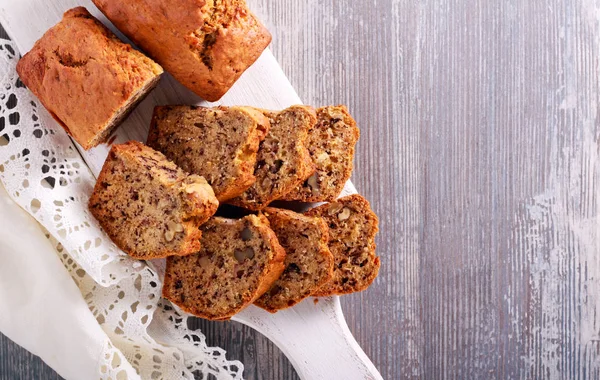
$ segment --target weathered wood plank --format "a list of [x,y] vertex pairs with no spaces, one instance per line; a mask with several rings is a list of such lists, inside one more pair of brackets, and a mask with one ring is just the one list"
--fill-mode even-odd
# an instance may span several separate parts
[[62,378],[50,368],[38,357],[32,354],[14,343],[2,334],[0,334],[0,380],[14,380],[21,379],[25,380],[32,379],[49,380],[60,379]]

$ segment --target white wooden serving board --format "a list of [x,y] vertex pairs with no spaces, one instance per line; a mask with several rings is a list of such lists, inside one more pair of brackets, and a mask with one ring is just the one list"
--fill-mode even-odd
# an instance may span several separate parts
[[[346,324],[340,305],[339,297],[325,297],[317,300],[310,298],[292,308],[272,314],[253,306],[232,318],[251,327],[269,338],[285,353],[302,379],[382,379],[380,374],[356,342]],[[84,6],[124,40],[130,42],[112,26],[90,1],[64,0],[0,0],[0,21],[23,54],[31,49],[36,40],[40,38],[46,30],[58,22],[66,10],[76,6]],[[301,102],[273,55],[268,49],[220,101],[212,104],[235,105],[248,105],[271,109],[281,109]],[[179,104],[193,104],[210,105],[182,86],[169,75],[165,73],[159,85],[138,107],[116,132],[112,143],[119,143],[131,140],[145,141],[154,105]],[[110,147],[106,144],[88,151],[77,147],[95,176],[99,173]],[[344,192],[355,192],[353,185],[348,183]]]

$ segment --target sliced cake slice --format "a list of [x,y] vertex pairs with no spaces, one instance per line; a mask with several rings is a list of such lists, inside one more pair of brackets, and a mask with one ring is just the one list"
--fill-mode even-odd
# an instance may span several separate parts
[[267,208],[263,211],[280,243],[286,252],[285,268],[281,276],[268,291],[255,302],[256,305],[272,313],[295,305],[313,293],[332,278],[333,272],[334,259],[328,247],[328,227],[322,218],[305,216],[289,210],[273,208]]
[[184,257],[170,257],[167,262],[163,291],[163,296],[185,311],[202,318],[213,320],[221,320],[229,318],[253,302],[272,286],[284,269],[285,252],[278,242],[274,232],[270,229],[268,220],[262,216],[250,215],[240,219],[230,219],[214,217],[201,227],[203,233],[200,252]]
[[218,204],[211,187],[201,176],[189,175],[167,159],[164,155],[138,142],[132,141],[121,145],[114,145],[108,155],[89,201],[89,209],[109,236],[117,246],[134,258],[145,259],[162,258],[173,255],[186,255],[196,252],[200,247],[201,232],[197,228],[216,212]]
[[317,207],[307,211],[304,215],[323,218],[329,227],[329,248],[335,260],[333,279],[324,285],[312,295],[317,296],[341,295],[365,290],[377,277],[380,265],[380,259],[375,254],[375,236],[378,231],[378,219],[371,209],[367,200],[362,196],[355,194],[338,199],[334,202]]
[[248,107],[226,107],[210,108],[191,106],[160,106],[155,108],[148,138],[147,144],[163,153],[185,171],[203,176],[212,187],[218,200],[222,202],[240,195],[255,182],[254,171],[259,144],[265,137],[270,125],[269,120],[260,112]]
[[255,211],[263,209],[274,200],[281,199],[288,193],[301,184],[315,172],[315,166],[306,147],[306,143],[309,130],[316,124],[316,114],[311,107],[296,105],[279,112],[264,111],[265,115],[269,117],[271,122],[271,127],[264,141],[260,144],[255,171],[256,182],[240,196],[232,199],[229,203]]
[[344,105],[322,107],[317,110],[317,122],[315,126],[309,133],[307,146],[316,168],[316,172],[300,185],[284,197],[285,200],[291,200],[307,202],[317,202],[334,201],[340,194],[345,184],[351,176],[355,149],[360,133],[355,121]]

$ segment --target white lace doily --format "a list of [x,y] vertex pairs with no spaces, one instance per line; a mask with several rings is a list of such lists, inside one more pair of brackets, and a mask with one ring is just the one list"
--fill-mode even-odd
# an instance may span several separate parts
[[161,281],[155,269],[146,263],[134,260],[123,254],[103,232],[86,207],[95,179],[66,133],[54,121],[38,101],[21,83],[15,71],[18,54],[15,44],[8,40],[0,38],[0,179],[10,196],[48,231],[48,237],[52,240],[63,263],[77,284],[90,309],[110,339],[98,372],[101,379],[124,379],[131,378],[154,379],[242,379],[243,366],[240,362],[226,360],[224,349],[207,347],[203,334],[187,329],[187,317],[176,312],[171,305],[160,297]]

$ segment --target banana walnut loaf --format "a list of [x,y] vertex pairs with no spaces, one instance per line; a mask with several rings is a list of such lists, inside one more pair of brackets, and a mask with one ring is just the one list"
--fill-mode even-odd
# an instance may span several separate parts
[[134,258],[143,259],[161,258],[174,255],[189,255],[199,250],[201,233],[198,226],[207,221],[216,211],[218,204],[211,187],[202,177],[195,175],[188,175],[160,153],[138,142],[131,142],[113,146],[106,160],[89,201],[89,209],[115,244]]
[[221,98],[248,67],[252,65],[271,41],[271,35],[256,17],[249,10],[244,0],[181,0],[177,1],[161,0],[93,0],[94,4],[101,10],[114,25],[160,64],[180,82],[205,100],[215,101]]
[[164,106],[155,108],[147,143],[151,147],[160,151],[184,170],[190,173],[203,176],[212,187],[220,203],[240,195],[255,182],[254,170],[259,143],[265,137],[270,125],[269,120],[260,112],[248,107],[226,107],[210,108],[191,106]]
[[305,216],[289,210],[273,208],[268,207],[263,211],[284,250],[286,251],[285,268],[281,276],[265,294],[255,301],[256,305],[270,312],[275,312],[293,306],[312,294],[333,277],[333,271],[334,259],[328,247],[328,227],[322,218]]
[[270,229],[268,220],[262,216],[250,215],[240,219],[230,219],[214,217],[201,227],[202,233],[201,248],[198,253],[184,257],[168,257],[163,290],[163,296],[185,311],[205,319],[218,320],[228,319],[253,302],[272,286],[284,269],[285,252],[278,242],[274,232]]
[[82,6],[67,11],[59,23],[47,31],[33,47],[17,64],[17,71],[24,84],[34,93],[49,112],[84,149],[88,149],[106,141],[111,133],[131,111],[157,83],[163,71],[161,67],[150,59],[121,41]]

